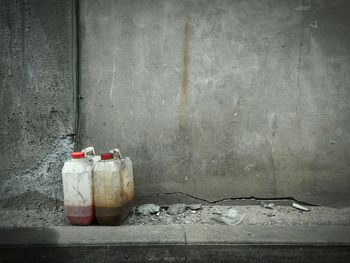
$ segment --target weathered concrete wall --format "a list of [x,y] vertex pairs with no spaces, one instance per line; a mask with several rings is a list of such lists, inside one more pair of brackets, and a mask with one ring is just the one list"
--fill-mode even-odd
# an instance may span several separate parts
[[38,0],[17,1],[7,0],[2,0],[0,7],[0,106],[1,113],[0,124],[0,204],[10,206],[21,205],[33,207],[43,204],[48,200],[62,199],[61,180],[61,170],[62,164],[72,149],[72,138],[67,134],[72,134],[74,129],[73,124],[74,113],[73,108],[72,42],[72,1]]
[[109,1],[81,0],[82,29],[82,120],[80,146],[95,145],[100,152],[117,146],[134,161],[136,191],[139,196],[179,191],[210,200],[232,197],[293,197],[306,202],[321,204],[349,204],[350,196],[350,62],[350,1],[305,1],[253,0],[245,1],[204,0],[200,1],[172,0]]

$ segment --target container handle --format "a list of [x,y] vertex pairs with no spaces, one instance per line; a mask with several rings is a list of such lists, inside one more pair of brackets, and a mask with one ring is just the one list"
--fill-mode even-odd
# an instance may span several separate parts
[[115,148],[115,149],[108,151],[113,154],[114,158],[118,158],[116,159],[121,158],[122,158],[122,157],[121,153],[119,149]]
[[88,147],[84,149],[82,149],[82,152],[86,153],[84,154],[87,155],[92,155],[90,154],[95,155],[96,155],[95,152],[94,147]]

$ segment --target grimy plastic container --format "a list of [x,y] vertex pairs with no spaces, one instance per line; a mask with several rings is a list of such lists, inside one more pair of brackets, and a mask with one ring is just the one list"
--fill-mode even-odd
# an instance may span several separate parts
[[79,225],[90,225],[94,220],[93,190],[93,185],[92,174],[93,166],[91,162],[85,158],[85,152],[72,152],[72,159],[65,162],[62,171],[64,202],[67,218],[70,224]]
[[113,153],[105,153],[101,155],[101,160],[96,163],[94,170],[93,184],[94,188],[94,195],[95,213],[98,224],[103,225],[118,225],[122,223],[129,214],[132,208],[132,202],[134,198],[134,187],[132,163],[129,157],[122,158],[119,151],[114,150]]

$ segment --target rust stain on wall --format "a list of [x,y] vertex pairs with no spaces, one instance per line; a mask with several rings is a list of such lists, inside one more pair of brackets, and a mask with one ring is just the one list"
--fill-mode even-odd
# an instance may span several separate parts
[[189,18],[187,18],[185,22],[183,36],[183,46],[182,55],[183,69],[182,74],[181,93],[178,112],[178,117],[179,125],[176,131],[175,153],[176,157],[182,162],[174,166],[174,174],[176,175],[173,179],[178,182],[185,184],[189,181],[192,173],[193,145],[193,136],[191,129],[192,127],[191,122],[190,111],[188,103],[189,91]]
[[181,93],[181,97],[180,101],[182,106],[187,105],[188,101],[188,92],[189,74],[188,70],[189,62],[189,20],[188,17],[185,24],[184,35],[183,54],[183,67],[182,82]]

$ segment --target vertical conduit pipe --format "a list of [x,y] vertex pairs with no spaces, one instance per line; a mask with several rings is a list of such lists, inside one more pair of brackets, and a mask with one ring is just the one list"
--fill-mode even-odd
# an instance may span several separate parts
[[75,137],[74,138],[75,146],[74,144],[75,151],[78,147],[79,134],[80,124],[80,101],[81,97],[80,90],[80,0],[71,0],[72,16],[72,67],[73,89],[74,89],[73,94],[74,94],[73,99],[74,123],[73,125]]

